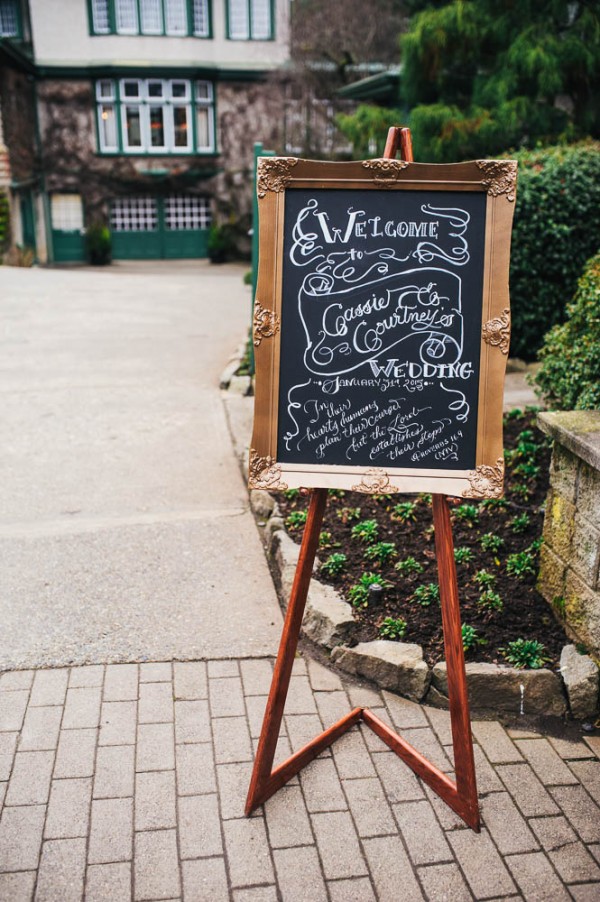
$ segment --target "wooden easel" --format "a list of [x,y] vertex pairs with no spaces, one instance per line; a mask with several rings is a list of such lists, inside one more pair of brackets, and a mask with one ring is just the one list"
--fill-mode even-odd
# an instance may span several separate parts
[[[290,680],[328,493],[327,488],[312,489],[308,514],[262,727],[245,809],[246,816],[262,804],[304,767],[356,723],[363,721],[475,831],[479,831],[480,823],[470,722],[452,531],[447,495],[433,494],[433,516],[447,672],[449,704],[454,751],[456,782],[454,782],[391,729],[367,708],[357,707],[273,770],[273,763]],[[408,162],[413,162],[411,135],[409,128],[390,128],[384,152],[384,158],[394,159],[399,149],[401,158]]]

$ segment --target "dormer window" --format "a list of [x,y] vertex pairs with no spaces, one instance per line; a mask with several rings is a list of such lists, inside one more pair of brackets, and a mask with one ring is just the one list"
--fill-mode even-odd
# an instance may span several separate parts
[[210,37],[210,0],[91,0],[92,33],[98,35],[118,34],[123,35],[173,36]]
[[20,16],[18,4],[18,0],[0,0],[0,37],[21,37]]

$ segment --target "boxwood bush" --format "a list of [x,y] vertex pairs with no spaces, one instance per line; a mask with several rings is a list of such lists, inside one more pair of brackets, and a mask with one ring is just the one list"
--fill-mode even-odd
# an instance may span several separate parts
[[567,308],[567,319],[564,324],[554,326],[546,336],[540,354],[541,365],[536,375],[536,383],[542,391],[549,407],[556,409],[600,409],[600,251],[589,262],[578,284],[578,288],[572,303]]
[[510,281],[512,316],[511,355],[528,360],[534,360],[546,333],[554,324],[564,321],[567,303],[572,297],[585,263],[600,247],[600,143],[592,141],[568,146],[552,147],[535,151],[523,151],[513,155],[519,162],[518,186],[511,253]]

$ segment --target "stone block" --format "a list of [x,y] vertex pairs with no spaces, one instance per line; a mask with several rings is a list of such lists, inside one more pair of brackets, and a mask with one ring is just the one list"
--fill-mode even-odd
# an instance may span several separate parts
[[570,558],[575,524],[575,505],[554,490],[550,490],[547,497],[543,533],[545,543],[559,556],[566,560]]
[[289,536],[283,528],[273,533],[270,548],[279,577],[282,599],[285,605],[287,605],[295,574],[300,548]]
[[[596,528],[580,513],[576,513],[573,541],[569,563],[577,575],[589,586],[594,590],[597,586],[599,561],[600,561],[600,531]],[[595,502],[600,505],[600,495]]]
[[[566,701],[559,676],[548,669],[530,670],[521,670],[488,663],[468,663],[466,667],[467,681],[471,709],[481,711],[507,712],[516,716],[524,715],[562,715],[566,710]],[[434,666],[432,674],[432,685],[443,697],[448,698],[447,670],[446,662],[440,662]]]
[[540,550],[540,565],[537,586],[538,590],[551,605],[556,599],[564,597],[566,582],[566,575],[567,567],[565,561],[546,545],[543,544]]
[[253,513],[257,516],[263,519],[268,519],[274,511],[275,501],[273,497],[265,490],[256,489],[250,492],[250,502]]
[[308,595],[306,611],[304,616],[303,625],[304,634],[313,641],[326,647],[331,648],[343,644],[348,638],[354,623],[354,618],[352,608],[347,602],[343,601],[333,587],[312,580]]
[[600,656],[600,593],[596,593],[585,584],[573,571],[569,570],[567,576],[565,594],[565,612],[569,633],[575,637],[587,647],[593,654]]
[[584,516],[598,529],[600,529],[600,473],[597,468],[582,461],[580,471],[576,503],[578,511]]
[[574,645],[566,645],[562,651],[560,661],[560,670],[566,688],[572,715],[578,719],[593,718],[598,709],[599,691],[599,671],[597,666],[589,656],[580,654]]
[[373,681],[383,688],[390,689],[414,701],[420,701],[426,693],[430,678],[429,668],[423,659],[423,651],[419,645],[408,643],[401,643],[384,640],[377,640],[366,643],[360,643],[353,648],[339,646],[332,651],[332,661],[347,672],[362,676]]
[[550,483],[553,489],[571,503],[575,503],[577,478],[580,462],[578,457],[572,452],[560,444],[554,443],[550,467]]

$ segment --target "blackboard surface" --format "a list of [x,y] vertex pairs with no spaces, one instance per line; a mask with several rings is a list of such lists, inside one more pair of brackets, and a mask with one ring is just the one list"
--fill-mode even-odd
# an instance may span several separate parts
[[464,470],[476,467],[476,452],[486,206],[486,193],[430,190],[392,192],[352,189],[290,188],[286,191],[282,264],[281,330],[277,440],[277,460],[282,463],[432,470]]

